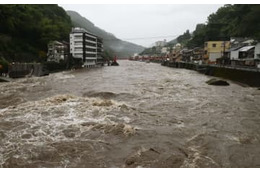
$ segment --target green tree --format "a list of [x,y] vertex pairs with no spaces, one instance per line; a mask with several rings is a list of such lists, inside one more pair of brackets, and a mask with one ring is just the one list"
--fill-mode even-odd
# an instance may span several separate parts
[[69,41],[69,34],[72,26],[70,18],[62,8],[57,5],[44,5],[46,4],[28,5],[20,4],[18,5],[0,5],[0,21],[1,25],[0,30],[0,52],[7,60],[12,61],[26,62],[31,61],[41,61],[42,57],[39,56],[39,52],[47,52],[47,45],[49,41],[54,40],[60,40]]
[[191,34],[190,34],[189,30],[185,30],[187,31],[183,34],[177,37],[177,41],[183,45],[187,45],[186,44],[189,40],[191,38]]
[[204,24],[197,24],[195,31],[194,30],[193,35],[192,39],[191,39],[188,41],[186,46],[189,48],[202,47],[204,45],[206,32],[206,25]]
[[190,48],[197,47],[201,47],[205,41],[216,40],[228,40],[232,37],[250,37],[260,41],[260,29],[259,31],[260,25],[260,5],[256,4],[238,4],[236,5],[225,5],[219,8],[216,13],[213,13],[208,16],[207,25],[197,25],[196,29],[193,33],[192,38],[188,41],[187,46]]

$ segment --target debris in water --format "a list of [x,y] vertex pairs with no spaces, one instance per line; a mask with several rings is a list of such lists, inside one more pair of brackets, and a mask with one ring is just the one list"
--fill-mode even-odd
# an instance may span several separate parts
[[103,100],[99,102],[95,102],[94,101],[93,106],[112,106],[113,104],[114,103],[110,100]]
[[49,102],[57,104],[67,101],[67,100],[75,98],[75,96],[69,95],[57,95],[59,96],[55,96],[51,98],[48,100]]

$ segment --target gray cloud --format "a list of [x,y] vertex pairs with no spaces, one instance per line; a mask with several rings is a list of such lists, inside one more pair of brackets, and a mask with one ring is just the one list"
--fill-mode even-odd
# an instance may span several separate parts
[[[125,40],[138,44],[145,46],[150,46],[154,41],[166,39],[170,40],[181,34],[188,29],[191,31],[193,31],[198,23],[206,23],[208,15],[216,11],[219,7],[224,6],[219,4],[215,5],[213,4],[201,5],[197,4],[193,5],[175,5],[171,4],[167,5],[112,5],[113,4],[105,5],[94,5],[82,4],[84,5],[76,4],[78,5],[66,4],[67,5],[60,4],[66,10],[72,10],[76,11],[91,21],[97,26],[113,34],[119,38]],[[150,38],[153,37],[158,37],[160,36],[169,36],[171,37]]]

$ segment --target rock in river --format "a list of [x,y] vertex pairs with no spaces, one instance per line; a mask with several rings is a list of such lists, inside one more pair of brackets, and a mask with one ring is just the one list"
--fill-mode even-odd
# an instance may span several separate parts
[[223,80],[213,78],[213,79],[208,80],[206,83],[210,85],[225,86],[229,86],[229,83]]

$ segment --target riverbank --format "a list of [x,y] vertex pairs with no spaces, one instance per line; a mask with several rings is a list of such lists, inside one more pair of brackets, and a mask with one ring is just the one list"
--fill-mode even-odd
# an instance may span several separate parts
[[199,64],[184,62],[176,62],[162,61],[161,65],[170,67],[175,68],[183,68],[197,71],[203,74],[211,76],[219,77],[231,80],[242,83],[248,85],[252,87],[260,87],[260,69],[245,68],[228,66],[209,65],[203,64]]
[[48,75],[54,73],[62,72],[63,71],[68,71],[83,68],[91,68],[102,67],[105,65],[100,63],[94,66],[82,67],[72,67],[70,68],[66,67],[66,64],[61,64],[53,62],[48,62],[46,63],[18,63],[10,65],[9,64],[8,71],[5,76],[1,76],[0,74],[0,82],[8,82],[13,78],[22,78],[27,76],[29,77],[34,76],[39,77]]

